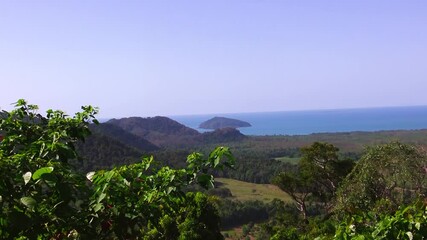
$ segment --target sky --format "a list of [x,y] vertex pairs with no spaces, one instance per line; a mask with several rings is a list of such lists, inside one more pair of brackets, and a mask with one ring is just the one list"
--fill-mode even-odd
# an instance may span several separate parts
[[20,97],[40,106],[40,112],[49,109],[62,109],[71,115],[83,105],[92,105],[100,108],[99,118],[117,117],[279,111],[427,105],[427,1],[399,0],[293,0],[221,0],[209,1],[161,0],[157,1],[65,0],[61,1],[33,0],[0,0],[0,109],[9,110]]

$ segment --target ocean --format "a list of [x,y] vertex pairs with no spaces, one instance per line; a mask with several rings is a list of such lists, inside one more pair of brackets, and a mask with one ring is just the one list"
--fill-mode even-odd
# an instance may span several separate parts
[[427,129],[427,106],[415,106],[413,107],[395,107],[377,108],[355,109],[323,110],[301,111],[271,112],[250,113],[216,114],[196,115],[174,116],[169,117],[187,126],[202,132],[206,130],[198,128],[199,124],[215,116],[232,118],[242,120],[250,123],[253,127],[239,128],[244,135],[303,135],[315,133],[329,133],[340,132],[363,131],[402,130]]

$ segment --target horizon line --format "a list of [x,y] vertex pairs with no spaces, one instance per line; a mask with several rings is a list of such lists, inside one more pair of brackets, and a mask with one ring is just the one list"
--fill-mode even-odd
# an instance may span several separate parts
[[239,112],[233,112],[211,113],[207,113],[185,114],[172,114],[158,115],[142,116],[134,115],[130,116],[114,117],[103,117],[99,119],[116,119],[121,118],[138,117],[147,118],[160,116],[163,117],[177,117],[202,116],[215,115],[220,116],[220,115],[243,114],[249,114],[272,113],[295,112],[304,112],[327,111],[332,111],[355,110],[361,110],[380,109],[403,108],[408,108],[427,107],[427,105],[402,105],[398,106],[384,106],[362,107],[339,108],[331,108],[309,109],[286,110],[257,111]]

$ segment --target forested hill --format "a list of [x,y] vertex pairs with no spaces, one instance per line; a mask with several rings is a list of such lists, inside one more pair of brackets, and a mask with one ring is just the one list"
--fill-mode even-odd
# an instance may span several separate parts
[[144,136],[148,135],[154,132],[171,135],[179,135],[177,134],[186,135],[197,135],[201,134],[197,131],[169,118],[160,116],[150,117],[146,118],[138,117],[133,117],[117,119],[112,119],[107,122],[108,123],[116,125],[122,128],[127,131],[134,133],[135,135]]
[[126,131],[135,135],[143,138],[159,146],[164,147],[178,145],[183,145],[181,143],[194,142],[194,138],[200,135],[199,132],[191,128],[185,126],[173,120],[166,117],[156,116],[158,117],[140,118],[142,117],[133,117],[109,120],[107,123],[118,126]]
[[127,145],[135,148],[141,151],[151,151],[158,150],[159,147],[147,140],[143,138],[125,130],[118,126],[108,123],[103,123],[97,125],[91,124],[90,128],[93,133],[104,135],[117,140]]
[[[112,126],[118,127],[132,135],[146,140],[161,148],[176,148],[189,147],[206,143],[217,143],[233,141],[239,141],[245,139],[245,136],[235,129],[228,128],[224,129],[219,129],[215,131],[206,133],[200,133],[197,131],[169,118],[157,116],[149,118],[134,117],[109,120],[102,128],[107,132],[110,133],[114,130],[108,129]],[[115,133],[109,135],[114,137]]]
[[138,161],[141,156],[154,154],[163,163],[178,166],[182,165],[182,161],[189,152],[205,144],[212,144],[232,142],[238,142],[248,138],[237,130],[232,128],[228,128],[220,129],[202,134],[175,121],[165,117],[143,118],[130,118],[116,119],[96,125],[91,123],[90,128],[92,135],[87,138],[85,143],[78,143],[78,151],[84,161],[76,164],[80,170],[87,172],[92,170],[112,167]]
[[76,162],[74,165],[83,172],[86,172],[101,169],[108,169],[112,167],[137,162],[144,155],[148,155],[160,149],[160,148],[147,140],[143,138],[126,131],[119,127],[108,123],[103,123],[96,125],[92,123],[89,127],[92,133],[84,142],[80,142],[77,146],[77,150],[83,161]]
[[142,155],[149,154],[149,153],[130,146],[120,141],[109,136],[104,135],[97,132],[93,132],[84,142],[79,142],[76,147],[76,149],[81,159],[78,161],[74,161],[73,164],[78,170],[84,173],[91,171],[103,169],[109,169],[113,167],[138,162]]

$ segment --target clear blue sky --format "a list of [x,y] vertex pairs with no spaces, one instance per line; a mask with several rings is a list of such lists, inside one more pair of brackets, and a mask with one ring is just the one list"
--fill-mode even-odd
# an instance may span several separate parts
[[246,0],[184,1],[180,0],[162,1],[75,1],[31,1],[0,0],[0,108],[7,109],[19,98],[24,98],[44,109],[49,108],[62,109],[71,115],[82,105],[91,104],[101,108],[100,117],[112,117],[274,111],[416,105],[427,105],[427,1],[395,0],[334,0],[256,1]]

